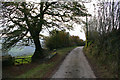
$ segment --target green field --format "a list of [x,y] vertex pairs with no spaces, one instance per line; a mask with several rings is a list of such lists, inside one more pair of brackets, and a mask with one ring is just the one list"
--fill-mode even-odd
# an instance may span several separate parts
[[29,63],[31,62],[31,59],[32,55],[28,55],[30,56],[23,56],[15,57],[14,60],[14,64],[17,65]]

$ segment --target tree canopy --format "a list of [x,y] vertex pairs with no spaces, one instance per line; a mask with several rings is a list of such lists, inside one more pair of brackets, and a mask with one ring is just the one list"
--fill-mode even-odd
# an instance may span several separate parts
[[[35,45],[36,51],[35,49],[35,53],[40,53],[42,49],[41,46],[39,38],[40,32],[45,29],[47,29],[49,30],[50,28],[63,29],[65,28],[70,29],[72,28],[72,24],[75,23],[81,23],[80,16],[86,16],[87,14],[86,15],[87,10],[84,5],[80,2],[68,2],[60,1],[58,2],[42,2],[38,3],[30,2],[18,2],[20,3],[14,2],[3,2],[2,5],[2,13],[3,19],[1,22],[3,30],[2,35],[3,35],[7,36],[5,41],[4,44],[4,49],[11,48],[9,47],[14,46],[18,43],[17,42],[25,38],[32,39]],[[30,36],[26,36],[29,34],[30,34]]]

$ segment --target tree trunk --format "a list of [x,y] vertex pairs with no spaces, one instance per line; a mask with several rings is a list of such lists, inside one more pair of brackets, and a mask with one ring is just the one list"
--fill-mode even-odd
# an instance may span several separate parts
[[86,47],[88,47],[88,19],[86,14]]
[[32,61],[37,60],[35,59],[40,59],[44,58],[43,51],[43,50],[40,43],[39,37],[39,33],[35,34],[33,37],[32,35],[35,46],[35,51],[32,57]]

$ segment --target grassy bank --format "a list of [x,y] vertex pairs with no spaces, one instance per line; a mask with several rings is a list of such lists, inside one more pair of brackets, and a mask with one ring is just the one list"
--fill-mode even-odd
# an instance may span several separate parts
[[[98,57],[99,56],[96,56],[94,52],[96,51],[92,49],[95,48],[90,46],[86,48],[84,46],[83,52],[84,50],[85,55],[87,58],[90,64],[91,65],[94,72],[97,78],[117,78],[118,76],[116,66],[117,65],[113,64],[113,61],[115,64],[114,59],[111,63],[111,61],[109,61],[109,64],[107,60],[108,60],[106,56],[106,59],[104,55]],[[102,53],[104,54],[104,52]]]
[[57,50],[57,55],[55,56],[51,59],[45,62],[40,64],[26,72],[16,77],[19,78],[42,78],[47,77],[47,78],[51,76],[55,71],[60,64],[63,60],[67,54],[68,52],[69,54],[69,50],[70,51],[76,47],[67,47],[69,48],[65,48]]

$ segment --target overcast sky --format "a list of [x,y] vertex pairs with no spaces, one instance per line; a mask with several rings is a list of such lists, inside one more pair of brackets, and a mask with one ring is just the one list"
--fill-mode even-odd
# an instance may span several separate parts
[[[83,32],[82,25],[76,25],[75,24],[74,29],[73,31],[69,31],[71,35],[72,35],[80,36],[78,37],[84,40],[86,40],[84,30]],[[88,9],[88,13],[92,14],[93,16],[94,14],[94,8],[93,4],[96,4],[96,1],[94,0],[90,3],[85,3],[86,8]],[[85,21],[85,18],[84,19]],[[82,31],[82,32],[81,33],[81,31]]]
[[[69,30],[66,31],[69,32],[71,36],[72,35],[79,36],[80,39],[86,40],[85,34],[82,28],[83,25],[74,24],[74,26],[73,24],[74,30],[67,31]],[[89,13],[93,15],[94,15],[94,8],[93,4],[97,2],[95,1],[90,2],[92,3],[86,3],[85,5],[88,10],[88,14]],[[40,33],[47,36],[49,35],[48,31],[44,31],[44,33]],[[82,18],[85,20],[87,18]]]
[[[73,31],[69,31],[70,34],[72,35],[79,36],[80,39],[86,40],[84,30],[83,32],[82,25],[79,25],[75,24],[74,26],[74,30]],[[97,2],[94,1],[90,3],[86,3],[85,5],[88,10],[88,14],[89,13],[93,15],[94,15],[94,8],[93,4]],[[85,18],[84,19],[85,21]],[[82,31],[82,32],[81,33],[81,31]]]
[[[80,39],[86,40],[85,34],[82,28],[83,25],[74,24],[74,26],[73,24],[74,30],[67,31],[69,30],[66,31],[69,32],[71,36],[72,35],[79,36]],[[88,10],[88,14],[89,13],[93,15],[94,15],[94,8],[93,4],[97,2],[93,0],[91,3],[86,3],[85,5]],[[40,33],[47,36],[49,35],[48,31],[44,31],[44,33]],[[87,18],[82,18],[85,20]],[[82,32],[81,33],[81,31],[82,31]]]

